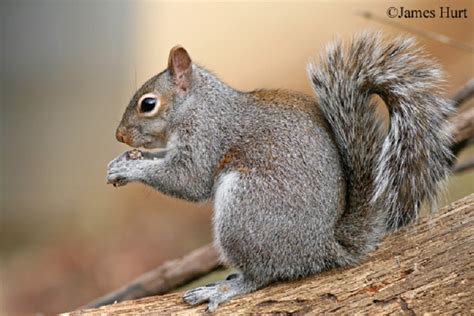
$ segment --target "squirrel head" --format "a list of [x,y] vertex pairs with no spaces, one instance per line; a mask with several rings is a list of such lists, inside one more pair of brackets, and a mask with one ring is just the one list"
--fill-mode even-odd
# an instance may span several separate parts
[[135,93],[125,111],[116,132],[116,137],[118,141],[125,143],[133,147],[157,148],[165,146],[167,137],[166,133],[169,119],[169,114],[177,98],[183,98],[190,91],[192,80],[193,64],[189,55],[183,47],[179,46],[174,46],[169,53],[168,68],[150,79]]

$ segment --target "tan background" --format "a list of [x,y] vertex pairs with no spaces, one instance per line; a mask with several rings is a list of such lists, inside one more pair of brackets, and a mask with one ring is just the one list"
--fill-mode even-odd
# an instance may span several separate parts
[[[223,80],[239,90],[283,87],[311,93],[305,70],[306,63],[337,35],[347,37],[358,29],[375,28],[396,35],[401,30],[364,19],[355,13],[365,9],[384,18],[388,6],[438,10],[438,1],[397,1],[231,2],[73,1],[5,1],[0,4],[1,30],[0,174],[1,212],[0,313],[21,314],[36,312],[58,312],[74,308],[116,287],[165,260],[182,254],[211,240],[209,205],[195,205],[169,198],[137,184],[118,189],[105,185],[105,167],[108,161],[127,148],[115,141],[114,132],[123,110],[134,90],[148,78],[165,68],[169,49],[179,43],[189,51],[194,60],[212,70]],[[445,6],[468,10],[468,19],[393,19],[399,23],[437,32],[474,46],[474,1],[442,1]],[[447,89],[448,96],[473,75],[474,54],[418,36],[420,42],[443,64],[448,76]],[[472,172],[450,181],[447,200],[453,200],[474,191]]]

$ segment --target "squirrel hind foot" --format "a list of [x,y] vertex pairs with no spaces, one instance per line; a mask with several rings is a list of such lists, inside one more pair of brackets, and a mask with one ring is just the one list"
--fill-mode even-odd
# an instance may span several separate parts
[[198,305],[208,301],[207,312],[214,312],[220,304],[226,302],[235,297],[255,291],[258,287],[252,282],[243,277],[240,273],[239,275],[231,275],[227,279],[189,290],[184,293],[183,300],[190,305]]

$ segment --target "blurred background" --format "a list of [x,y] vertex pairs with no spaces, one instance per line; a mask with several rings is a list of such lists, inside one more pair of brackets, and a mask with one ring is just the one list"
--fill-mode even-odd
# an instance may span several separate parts
[[[0,93],[0,195],[1,226],[0,249],[0,314],[16,315],[47,314],[71,310],[111,291],[166,260],[183,255],[212,240],[210,204],[192,204],[170,198],[138,184],[115,188],[105,183],[106,166],[109,161],[127,148],[115,140],[114,133],[123,111],[133,93],[143,82],[166,67],[169,49],[176,44],[182,44],[197,62],[212,70],[223,80],[237,89],[250,90],[257,88],[288,88],[312,94],[305,70],[306,63],[337,35],[348,37],[357,30],[375,28],[391,34],[401,34],[401,29],[363,18],[357,12],[367,10],[387,20],[387,7],[439,10],[439,1],[391,1],[237,2],[69,1],[0,1]],[[398,23],[436,32],[474,46],[474,1],[442,1],[443,6],[467,10],[468,18],[450,19],[433,18],[391,19]],[[473,75],[474,61],[472,53],[412,34],[440,61],[447,73],[447,95],[451,95]],[[474,192],[473,171],[451,178],[445,203]]]

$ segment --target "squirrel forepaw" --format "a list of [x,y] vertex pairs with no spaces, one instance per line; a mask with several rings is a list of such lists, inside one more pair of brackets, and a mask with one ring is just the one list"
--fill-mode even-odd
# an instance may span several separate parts
[[144,160],[115,160],[108,164],[107,177],[107,183],[112,184],[115,186],[121,186],[125,185],[130,182],[139,181],[143,180],[146,168]]

